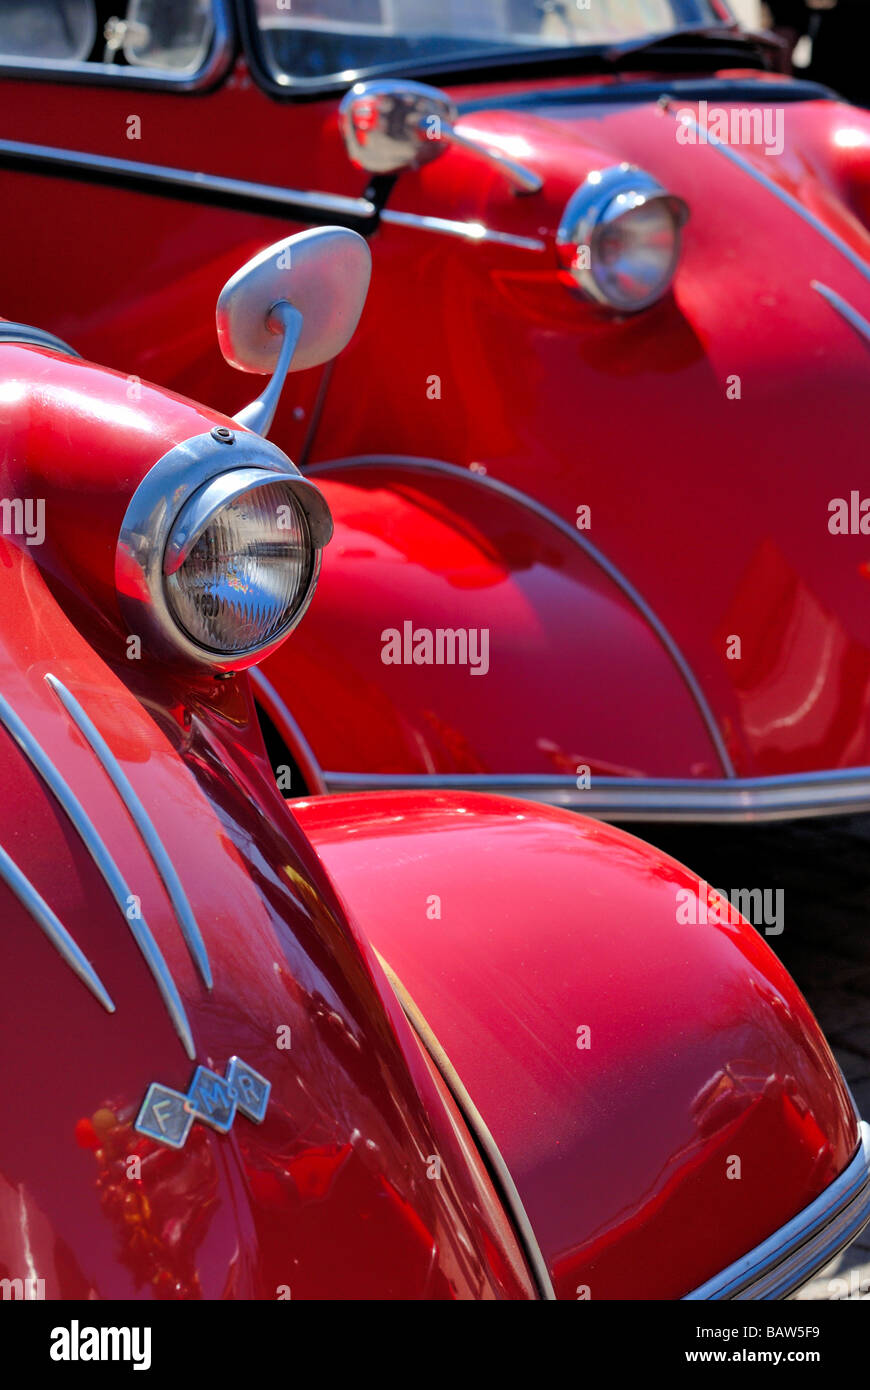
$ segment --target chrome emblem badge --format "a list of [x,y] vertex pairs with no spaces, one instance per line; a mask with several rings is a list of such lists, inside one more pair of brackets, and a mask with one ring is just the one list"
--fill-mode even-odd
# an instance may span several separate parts
[[232,1056],[223,1077],[204,1066],[197,1067],[187,1093],[182,1093],[158,1083],[151,1083],[134,1125],[135,1130],[171,1148],[183,1148],[195,1120],[200,1120],[224,1135],[231,1129],[237,1111],[258,1125],[264,1119],[272,1084],[238,1057]]

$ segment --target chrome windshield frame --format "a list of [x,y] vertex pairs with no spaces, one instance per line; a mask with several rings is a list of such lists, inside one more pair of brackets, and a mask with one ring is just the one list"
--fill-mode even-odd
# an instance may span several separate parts
[[204,61],[193,72],[173,72],[169,69],[134,66],[123,67],[95,60],[69,61],[22,57],[18,58],[0,53],[0,78],[58,82],[80,83],[185,92],[199,92],[217,85],[231,68],[236,49],[236,28],[233,0],[209,0],[214,22],[214,32]]
[[587,59],[600,61],[624,45],[651,43],[677,33],[706,29],[715,23],[725,30],[741,33],[737,19],[721,20],[714,15],[694,23],[675,24],[672,28],[586,44],[534,47],[495,45],[489,50],[480,49],[466,56],[439,54],[430,58],[416,60],[405,57],[390,63],[380,63],[315,78],[294,78],[289,74],[276,72],[269,59],[256,12],[256,0],[237,0],[238,18],[243,47],[255,80],[271,95],[287,98],[310,99],[344,93],[356,82],[389,77],[442,81],[447,84],[478,83],[487,69],[492,68],[491,80],[495,82],[519,75],[527,68],[529,81],[537,80],[542,67],[551,66],[554,74],[576,75],[577,65]]

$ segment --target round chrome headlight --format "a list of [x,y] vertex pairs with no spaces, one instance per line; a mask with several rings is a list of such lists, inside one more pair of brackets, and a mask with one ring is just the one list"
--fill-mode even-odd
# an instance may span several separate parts
[[315,557],[304,512],[286,483],[259,469],[248,468],[221,475],[195,493],[176,520],[164,554],[164,575],[168,605],[180,627],[200,646],[221,655],[255,651],[283,635],[289,628],[308,589]]
[[556,240],[558,258],[575,283],[590,299],[625,314],[645,309],[663,297],[670,287],[681,253],[681,229],[690,214],[684,201],[666,191],[652,176],[626,163],[591,173],[570,198],[561,220]]
[[159,655],[181,657],[222,670],[240,669],[264,657],[295,627],[311,600],[319,571],[321,552],[332,534],[332,520],[321,492],[300,474],[277,447],[253,434],[226,432],[198,436],[175,447],[150,470],[135,493],[124,520],[116,556],[116,584],[120,605],[129,629]]

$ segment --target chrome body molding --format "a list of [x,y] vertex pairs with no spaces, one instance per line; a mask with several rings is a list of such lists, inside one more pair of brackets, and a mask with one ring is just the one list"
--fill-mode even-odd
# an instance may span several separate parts
[[440,217],[406,212],[387,207],[379,214],[381,222],[434,233],[457,237],[472,243],[493,243],[541,253],[547,249],[547,243],[542,239],[516,235],[489,228],[478,222],[463,222]]
[[[57,172],[101,179],[112,178],[158,195],[162,192],[221,201],[270,205],[274,214],[344,218],[366,230],[374,230],[378,220],[377,205],[365,197],[353,197],[321,191],[302,190],[93,153],[0,138],[0,164],[44,166]],[[547,250],[546,240],[499,231],[477,222],[466,222],[386,208],[380,212],[379,221],[424,231],[456,237],[471,243],[492,243],[538,252]]]
[[175,868],[148,814],[117,759],[75,696],[53,674],[46,674],[45,679],[92,750],[115,788],[139,833],[165,886],[189,952],[206,988],[212,989],[212,977],[210,963],[201,933]]
[[64,341],[50,332],[31,325],[4,320],[0,324],[0,344],[17,344],[45,348],[79,359],[82,355]]
[[857,1236],[870,1219],[870,1126],[860,1121],[860,1140],[857,1152],[847,1168],[815,1201],[765,1241],[726,1269],[686,1296],[687,1300],[765,1300],[784,1299],[803,1285]]
[[200,68],[191,73],[174,73],[168,69],[152,69],[138,66],[124,67],[98,61],[41,60],[0,55],[0,76],[40,80],[82,82],[106,85],[143,87],[181,91],[196,91],[217,83],[231,67],[233,56],[234,32],[229,0],[212,0],[210,5],[214,26],[214,31],[208,55]]
[[[143,914],[132,918],[127,915],[132,893],[90,817],[51,759],[5,698],[0,695],[0,722],[45,783],[72,824],[104,880],[154,979],[187,1055],[193,1060],[195,1052],[190,1024],[176,986],[164,958]],[[49,934],[60,950],[58,936]],[[93,992],[93,981],[84,979]]]
[[[811,227],[847,260],[865,279],[870,280],[870,265],[856,252],[832,229],[791,194],[781,187],[730,145],[711,135],[709,131],[693,118],[686,118],[685,123],[708,144],[774,196]],[[662,98],[661,104],[676,120],[675,100],[671,94]],[[772,94],[770,100],[775,100]]]
[[619,822],[676,821],[719,823],[746,823],[853,814],[870,811],[870,767],[855,769],[750,779],[708,780],[674,779],[639,779],[591,776],[589,789],[580,789],[572,776],[537,774],[378,774],[326,771],[322,774],[329,793],[384,790],[395,791],[414,789],[469,791],[517,797],[557,806],[599,819]]
[[253,667],[247,672],[254,687],[255,701],[260,705],[283,739],[306,781],[306,791],[313,795],[325,794],[328,790],[324,776],[316,757],[301,728],[277,690],[258,667]]
[[866,343],[870,343],[870,322],[865,318],[846,300],[834,290],[820,282],[813,280],[810,287],[825,299],[831,306],[855,331]]
[[0,877],[18,899],[21,904],[39,926],[67,964],[108,1012],[114,1013],[115,1005],[94,968],[61,922],[30,881],[4,848],[0,847]]
[[412,1029],[444,1081],[488,1166],[511,1218],[542,1300],[555,1301],[556,1297],[548,1267],[518,1190],[508,1167],[489,1129],[445,1051],[414,1001],[386,960],[373,948],[380,964]]
[[263,184],[211,174],[57,147],[0,139],[0,163],[20,163],[51,166],[60,171],[126,180],[151,192],[172,191],[197,195],[213,195],[217,198],[271,204],[284,215],[293,211],[327,214],[359,221],[375,220],[376,206],[367,199]]
[[499,480],[444,461],[420,457],[381,454],[368,456],[354,456],[315,464],[305,468],[305,475],[309,476],[341,470],[382,465],[409,469],[413,471],[442,473],[495,491],[519,504],[553,526],[580,548],[615,584],[641,614],[652,629],[679,671],[697,707],[727,777],[734,778],[736,773],[712,710],[687,660],[664,624],[628,578],[596,547],[580,532],[561,517],[529,495]]

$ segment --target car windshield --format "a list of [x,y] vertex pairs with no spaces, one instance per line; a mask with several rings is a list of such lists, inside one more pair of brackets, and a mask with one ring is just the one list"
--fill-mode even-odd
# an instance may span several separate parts
[[278,82],[295,85],[354,80],[358,75],[470,64],[591,46],[615,44],[695,26],[722,23],[726,10],[715,0],[255,0],[256,19],[267,65]]
[[214,0],[130,0],[113,4],[84,0],[0,0],[0,62],[7,59],[54,63],[90,62],[158,69],[168,73],[194,73],[206,60],[214,35]]

